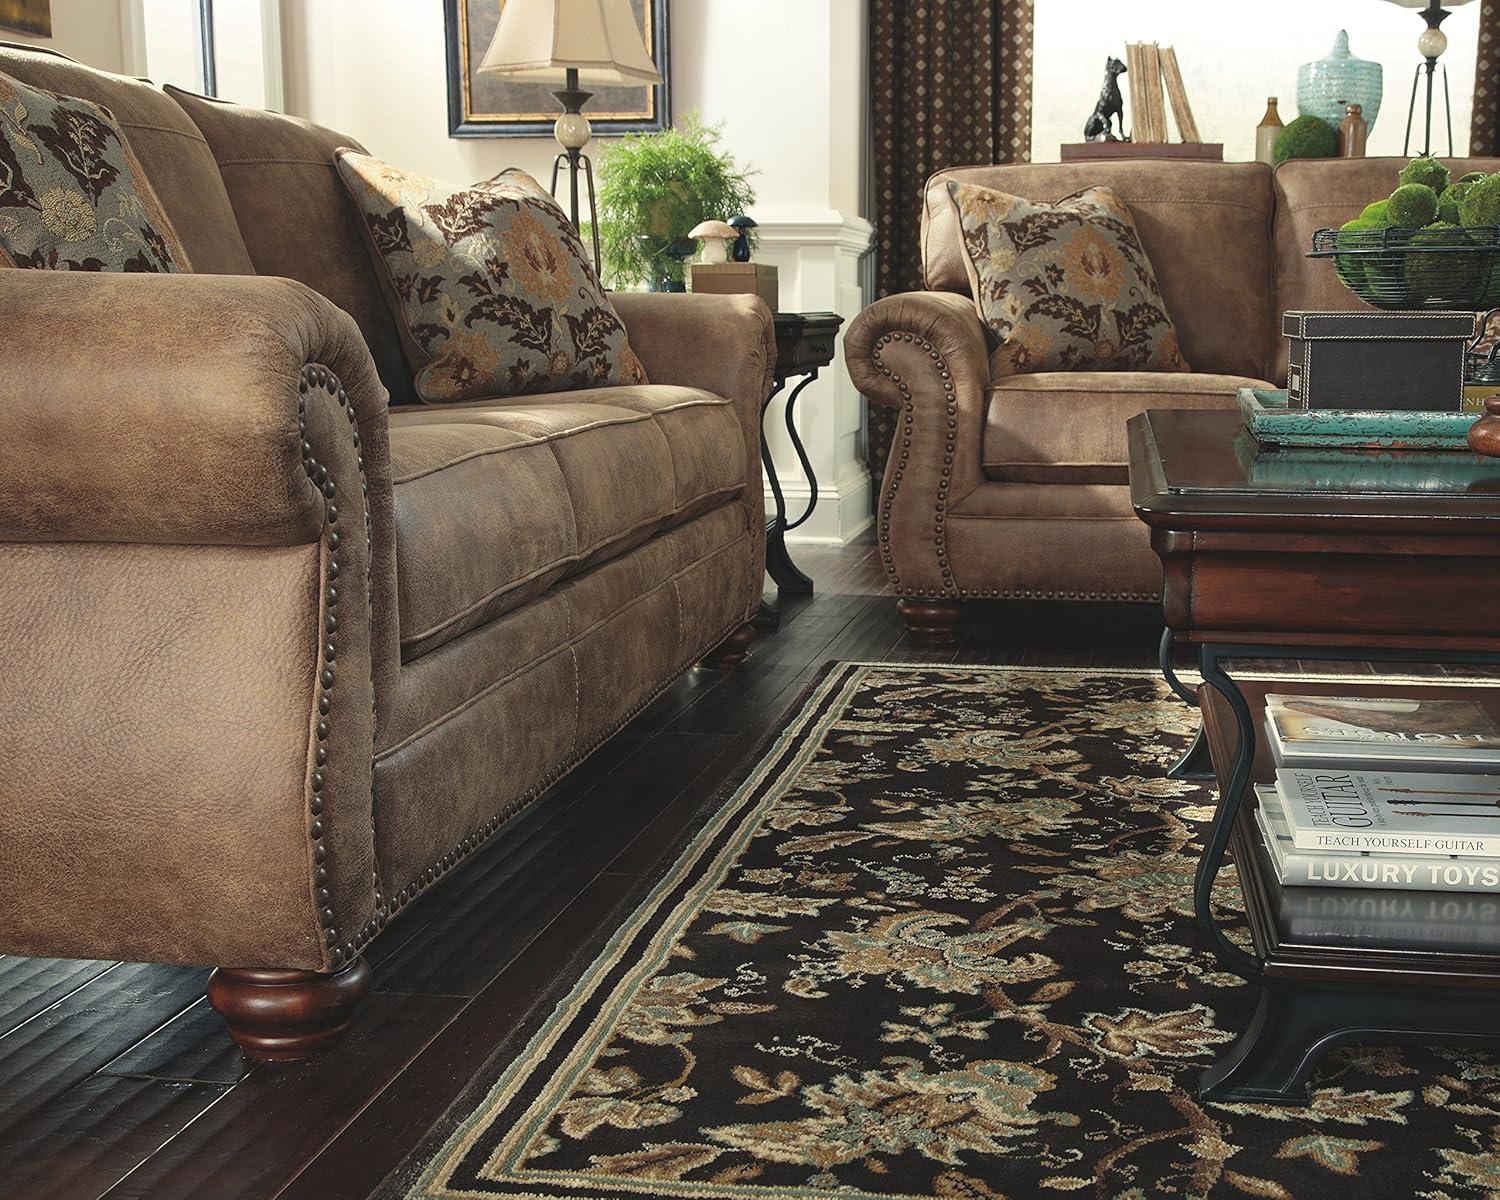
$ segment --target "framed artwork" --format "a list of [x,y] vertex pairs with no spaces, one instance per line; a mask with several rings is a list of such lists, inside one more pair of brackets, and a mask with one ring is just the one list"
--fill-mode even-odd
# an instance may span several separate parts
[[[493,36],[505,0],[444,0],[447,49],[447,79],[450,136],[459,137],[551,136],[560,106],[550,93],[563,85],[509,80],[479,75],[476,70]],[[659,85],[613,86],[596,88],[584,111],[596,135],[660,131],[670,126],[670,93],[668,0],[630,0],[646,44],[664,81]]]
[[45,37],[52,37],[52,27],[50,0],[0,0],[0,28]]

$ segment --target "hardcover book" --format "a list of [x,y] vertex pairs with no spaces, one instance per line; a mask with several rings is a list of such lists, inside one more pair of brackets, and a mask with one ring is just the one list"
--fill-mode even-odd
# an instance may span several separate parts
[[1407,765],[1500,765],[1500,729],[1478,703],[1462,700],[1425,698],[1308,696],[1267,694],[1265,710],[1268,730],[1279,761],[1292,765],[1335,760],[1391,761]]
[[1276,784],[1289,819],[1295,848],[1312,851],[1368,851],[1378,854],[1500,856],[1500,776],[1347,770],[1336,768],[1277,768]]
[[1276,788],[1257,784],[1257,825],[1275,871],[1282,884],[1294,887],[1327,887],[1458,892],[1500,893],[1500,859],[1453,856],[1427,856],[1340,851],[1307,852],[1295,848],[1287,815]]

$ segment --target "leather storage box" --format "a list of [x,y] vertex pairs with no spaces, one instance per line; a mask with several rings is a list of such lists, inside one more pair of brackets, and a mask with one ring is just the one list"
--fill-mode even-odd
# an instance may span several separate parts
[[1457,411],[1462,403],[1466,346],[1474,334],[1474,314],[1466,312],[1428,311],[1396,312],[1341,312],[1287,311],[1282,318],[1288,350],[1287,392],[1291,408]]
[[754,262],[694,263],[691,268],[692,292],[702,294],[757,294],[775,314],[779,311],[779,286],[777,268],[772,265]]

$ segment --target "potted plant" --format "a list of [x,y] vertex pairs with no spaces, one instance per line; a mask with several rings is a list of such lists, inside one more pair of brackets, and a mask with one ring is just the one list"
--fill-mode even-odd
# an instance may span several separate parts
[[741,169],[729,153],[719,148],[720,126],[705,125],[693,114],[677,127],[659,133],[628,135],[600,154],[598,207],[603,272],[608,285],[619,289],[645,285],[652,290],[682,290],[686,261],[695,249],[688,232],[705,219],[726,220],[745,211],[755,201],[746,170]]

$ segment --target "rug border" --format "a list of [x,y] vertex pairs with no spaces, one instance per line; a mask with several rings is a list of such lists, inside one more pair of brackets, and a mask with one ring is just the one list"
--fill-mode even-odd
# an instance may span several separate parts
[[[498,1060],[522,1053],[634,913],[646,902],[711,820],[728,804],[830,676],[842,668],[880,665],[828,659],[784,707],[771,728],[748,749],[722,785],[710,792],[684,825],[680,835],[660,857],[651,870],[602,917],[596,932],[569,957],[550,985],[538,994],[510,1034],[497,1044],[417,1144],[371,1194],[371,1200],[404,1200],[434,1158],[442,1151],[477,1103],[482,1103],[500,1082],[489,1070]],[[899,664],[917,667],[940,666],[944,664]]]
[[[373,1200],[405,1200],[463,1126],[504,1082],[507,1069],[495,1074],[490,1069],[500,1060],[521,1058],[587,974],[711,824],[723,812],[832,677],[842,669],[858,676],[873,668],[900,671],[948,671],[965,674],[1065,674],[1163,678],[1155,666],[985,664],[911,660],[827,660],[784,707],[770,730],[745,752],[728,779],[706,797],[684,824],[681,833],[647,874],[602,917],[595,933],[572,953],[547,988],[538,993],[510,1034],[494,1047],[423,1137],[371,1194]],[[1287,672],[1266,669],[1235,672],[1239,679],[1303,680],[1320,683],[1350,681],[1453,687],[1494,687],[1494,680],[1474,677],[1434,678],[1430,676],[1390,673],[1354,676],[1338,672]],[[584,1200],[580,1194],[537,1193],[533,1200]],[[1191,683],[1196,671],[1184,671],[1185,681]],[[601,1189],[597,1196],[615,1195]]]

